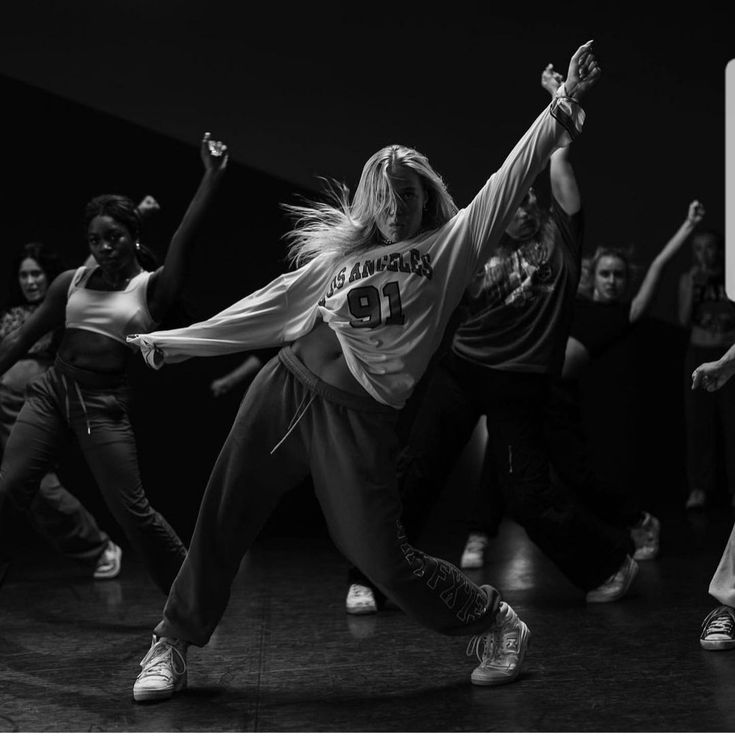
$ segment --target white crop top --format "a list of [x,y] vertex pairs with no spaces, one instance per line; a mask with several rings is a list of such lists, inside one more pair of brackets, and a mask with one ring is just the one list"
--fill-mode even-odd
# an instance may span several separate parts
[[155,328],[156,324],[149,312],[147,302],[147,288],[151,273],[144,270],[132,278],[125,289],[118,291],[105,291],[86,288],[87,281],[97,267],[82,266],[76,270],[69,288],[66,307],[66,327],[85,330],[109,337],[126,345],[126,336],[137,333],[145,333]]

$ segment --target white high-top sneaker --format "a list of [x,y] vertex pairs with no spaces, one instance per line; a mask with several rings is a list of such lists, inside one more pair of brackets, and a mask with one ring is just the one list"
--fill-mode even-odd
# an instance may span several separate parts
[[475,668],[471,675],[471,682],[476,685],[487,686],[499,685],[513,681],[519,676],[528,645],[530,631],[526,625],[506,602],[501,602],[493,627],[484,634],[472,637],[467,650],[468,656],[474,652],[480,661],[480,665]]
[[167,699],[186,686],[187,678],[186,652],[188,643],[178,639],[170,639],[166,637],[157,638],[154,634],[150,649],[141,662],[142,669],[134,684],[133,697],[136,702]]

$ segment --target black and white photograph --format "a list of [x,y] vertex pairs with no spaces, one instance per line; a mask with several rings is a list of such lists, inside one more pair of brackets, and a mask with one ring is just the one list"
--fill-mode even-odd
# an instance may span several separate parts
[[85,733],[122,743],[258,733],[290,740],[405,741],[415,733],[440,746],[450,733],[505,734],[512,740],[689,740],[735,731],[735,287],[735,126],[735,41],[726,4],[562,3],[245,3],[232,0],[26,0],[3,8],[0,31],[3,167],[0,260],[0,731],[15,739],[78,745]]

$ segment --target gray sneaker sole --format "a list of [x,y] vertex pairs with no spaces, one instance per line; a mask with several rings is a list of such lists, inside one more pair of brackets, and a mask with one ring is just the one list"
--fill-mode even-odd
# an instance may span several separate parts
[[710,640],[700,639],[700,644],[703,649],[710,651],[717,651],[733,649],[735,648],[735,640]]
[[372,615],[377,613],[377,607],[346,607],[346,613],[349,615],[354,615],[358,616],[365,615]]
[[659,554],[658,548],[654,549],[644,548],[640,548],[635,551],[633,558],[636,562],[653,560],[657,558]]
[[176,693],[184,689],[187,683],[187,679],[185,676],[173,687],[165,689],[147,689],[143,687],[137,688],[134,684],[133,693],[133,700],[137,702],[158,701],[170,699]]

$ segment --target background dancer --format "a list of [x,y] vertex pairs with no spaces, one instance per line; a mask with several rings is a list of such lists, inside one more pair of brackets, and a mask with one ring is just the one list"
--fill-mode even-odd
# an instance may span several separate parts
[[[35,496],[24,509],[23,514],[35,530],[59,551],[91,568],[94,579],[112,579],[120,573],[122,550],[98,526],[96,520],[77,498],[62,485],[54,467],[42,476]],[[40,243],[27,243],[16,257],[12,267],[13,286],[11,296],[14,300],[0,318],[0,341],[4,341],[19,330],[45,299],[49,286],[63,269],[57,254]],[[0,460],[25,399],[27,390],[31,383],[47,371],[51,365],[60,339],[61,328],[48,332],[39,339],[0,377]]]
[[5,448],[0,474],[0,501],[9,500],[19,507],[29,506],[69,432],[73,434],[111,512],[161,590],[167,592],[187,551],[166,519],[151,506],[142,487],[134,435],[129,418],[130,390],[126,380],[126,369],[132,353],[125,339],[128,334],[153,329],[169,308],[181,289],[186,252],[227,165],[226,147],[206,134],[199,149],[205,172],[196,193],[172,239],[164,265],[153,272],[143,270],[137,253],[140,242],[140,217],[131,199],[115,195],[101,195],[90,201],[85,212],[88,246],[97,264],[63,272],[51,284],[45,299],[19,330],[0,343],[0,374],[4,373],[44,335],[58,327],[65,326],[53,366],[33,382]]

